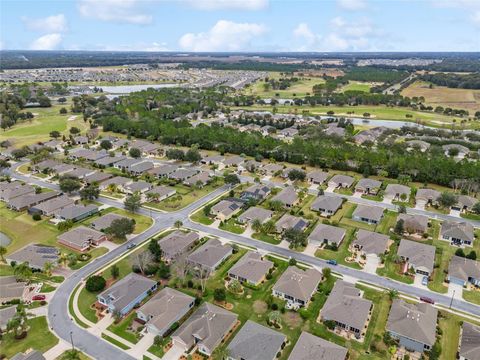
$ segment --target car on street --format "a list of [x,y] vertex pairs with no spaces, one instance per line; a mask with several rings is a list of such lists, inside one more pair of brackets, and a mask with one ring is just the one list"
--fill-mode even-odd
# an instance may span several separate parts
[[33,301],[42,301],[46,299],[46,296],[44,295],[38,294],[40,295],[34,295],[32,298]]
[[337,261],[335,260],[327,260],[327,264],[336,266],[337,265]]
[[137,244],[135,243],[131,243],[127,245],[127,249],[131,249],[135,247],[136,247]]
[[435,304],[435,301],[432,299],[428,297],[420,297],[420,300],[423,302],[431,304]]

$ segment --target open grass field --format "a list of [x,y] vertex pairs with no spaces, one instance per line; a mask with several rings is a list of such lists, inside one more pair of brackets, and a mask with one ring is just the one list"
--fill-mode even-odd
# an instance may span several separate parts
[[[285,98],[304,97],[309,94],[312,94],[312,90],[313,86],[317,84],[321,84],[325,82],[322,78],[317,78],[314,77],[310,78],[302,78],[287,89],[283,90],[278,90],[268,89],[266,92],[264,87],[265,81],[258,81],[253,84],[245,90],[245,94],[258,96],[262,98]],[[272,78],[278,78],[278,75],[273,75]]]
[[32,108],[27,110],[37,115],[30,121],[26,121],[16,124],[10,129],[0,131],[0,141],[8,139],[13,139],[16,147],[33,144],[42,141],[47,141],[50,139],[49,134],[51,131],[56,130],[67,135],[67,130],[74,126],[78,128],[83,132],[87,129],[89,124],[84,122],[80,115],[74,120],[68,122],[68,118],[73,115],[70,113],[64,115],[60,115],[59,112],[60,108],[64,107],[69,108],[69,105],[65,104],[66,105],[54,105],[49,108]]
[[434,107],[438,106],[469,110],[471,115],[480,109],[480,90],[470,89],[462,89],[448,88],[446,87],[433,85],[433,88],[429,89],[429,83],[422,81],[416,81],[400,92],[403,96],[414,97],[418,97],[422,96],[425,98],[426,104]]
[[370,88],[373,87],[371,83],[355,81],[351,81],[346,85],[339,89],[338,92],[353,91],[355,91],[370,92]]

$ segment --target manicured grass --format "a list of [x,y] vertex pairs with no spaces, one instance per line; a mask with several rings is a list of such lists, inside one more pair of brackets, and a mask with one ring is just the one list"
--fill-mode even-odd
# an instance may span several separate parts
[[321,84],[325,82],[322,78],[309,77],[305,77],[294,83],[288,88],[284,90],[275,90],[270,88],[265,91],[264,85],[264,81],[258,81],[253,84],[249,87],[245,89],[245,93],[258,96],[262,98],[272,98],[276,97],[283,98],[287,98],[304,97],[308,94],[312,94],[312,90],[313,86],[317,84]]
[[164,348],[171,340],[170,336],[166,338],[162,339],[161,344],[157,346],[158,345],[153,344],[147,351],[154,355],[155,355],[160,358],[161,358],[164,356],[165,352],[164,353]]
[[99,247],[93,249],[88,252],[91,256],[90,260],[84,261],[77,261],[75,265],[69,266],[71,270],[77,270],[88,264],[90,262],[94,260],[94,259],[104,255],[109,251],[107,248],[103,247]]
[[234,221],[236,220],[232,218],[224,222],[219,225],[219,228],[223,230],[237,234],[242,234],[245,230],[245,228],[239,225]]
[[461,213],[460,217],[461,216],[463,218],[473,220],[480,220],[480,216],[479,214],[467,213]]
[[9,276],[14,274],[14,269],[9,265],[0,264],[0,277],[3,276]]
[[471,302],[475,304],[480,305],[480,291],[471,290],[473,291],[471,291],[463,290],[463,296],[464,300]]
[[272,244],[278,245],[281,241],[273,236],[274,235],[266,234],[261,232],[259,233],[254,233],[250,236],[253,238],[262,241]]
[[12,333],[4,334],[2,338],[2,354],[9,358],[20,352],[25,352],[29,349],[32,348],[41,352],[45,352],[56,345],[59,341],[57,337],[49,331],[47,321],[45,316],[33,318],[27,320],[29,328],[26,338],[19,340],[15,339]]
[[458,346],[460,334],[461,321],[460,318],[454,315],[447,312],[441,312],[439,318],[438,325],[442,331],[441,342],[441,346],[442,350],[440,358],[443,360],[456,359],[456,357]]
[[355,81],[351,81],[346,85],[344,86],[339,89],[339,92],[351,91],[355,91],[370,92],[371,84],[369,83],[359,82]]
[[[70,359],[68,351],[65,351],[65,352],[55,359],[56,360],[66,360]],[[90,360],[90,357],[81,352],[78,353],[79,357],[79,360]]]
[[336,251],[328,249],[319,249],[315,252],[315,256],[321,258],[325,260],[336,260],[338,264],[340,264],[358,269],[361,269],[360,265],[354,261],[354,263],[346,262],[345,259],[351,255],[350,251],[348,249],[350,245],[354,238],[354,229],[350,228],[346,228],[347,231],[344,239]]
[[191,220],[202,224],[205,225],[211,225],[214,221],[213,219],[205,215],[203,209],[204,208],[200,209],[190,216]]
[[390,234],[389,233],[391,228],[394,228],[396,221],[398,213],[391,211],[386,211],[384,212],[384,216],[380,223],[376,226],[376,231],[386,235]]
[[385,256],[385,260],[384,267],[377,268],[376,273],[381,276],[385,276],[391,278],[395,280],[409,284],[413,284],[414,280],[412,276],[407,276],[402,274],[401,272],[403,265],[402,263],[396,264],[395,260],[398,248],[396,241],[390,247],[389,253]]
[[106,329],[117,335],[134,344],[138,343],[138,339],[137,335],[132,332],[129,331],[128,328],[136,317],[136,314],[137,313],[133,312],[125,318],[121,320],[118,324],[112,324]]
[[78,288],[76,288],[69,298],[68,309],[69,307],[69,313],[75,320],[78,325],[84,328],[88,328],[89,326],[79,319],[75,312],[74,311],[73,302],[74,296],[73,296],[75,292],[76,292]]
[[47,293],[52,292],[57,288],[47,283],[44,283],[41,288],[41,293]]
[[80,291],[78,298],[78,308],[80,312],[85,318],[94,323],[98,323],[98,319],[96,316],[96,311],[90,307],[95,303],[97,293],[93,293],[88,291],[84,286]]
[[111,343],[124,350],[128,350],[131,348],[126,345],[115,339],[103,333],[101,335],[102,338]]

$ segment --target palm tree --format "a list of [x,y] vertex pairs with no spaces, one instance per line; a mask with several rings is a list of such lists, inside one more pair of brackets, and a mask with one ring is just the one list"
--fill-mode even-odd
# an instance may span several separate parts
[[398,297],[398,291],[394,289],[390,289],[386,291],[388,296],[389,296],[390,300],[392,300]]
[[32,271],[30,267],[29,266],[28,262],[23,262],[23,263],[16,265],[14,269],[14,274],[17,279],[17,280],[21,280],[26,281],[30,279],[32,275]]
[[0,257],[2,261],[5,261],[4,256],[5,254],[6,256],[7,251],[6,247],[2,246],[0,246]]
[[275,228],[275,226],[274,222],[270,220],[271,221],[267,221],[264,225],[263,223],[262,229],[262,233],[263,232],[267,234],[273,232]]
[[174,226],[178,229],[179,229],[183,226],[183,222],[179,220],[177,220],[176,222],[175,220]]
[[75,349],[70,349],[72,350],[68,350],[62,355],[61,360],[80,360],[80,351]]
[[64,252],[60,253],[59,258],[59,262],[62,266],[66,266],[65,265],[67,261],[67,256]]
[[52,263],[47,261],[46,263],[45,261],[43,268],[43,272],[49,277],[51,276],[52,272],[52,271],[54,267]]
[[228,359],[228,358],[230,355],[230,350],[226,347],[228,346],[219,346],[221,347],[217,347],[217,348],[214,352],[213,357],[216,359],[221,360]]
[[107,188],[108,191],[112,193],[116,192],[117,190],[117,185],[115,184],[109,184]]
[[252,229],[256,232],[260,232],[262,228],[262,224],[260,220],[259,219],[255,219],[252,224]]
[[150,192],[146,194],[147,198],[149,201],[153,201],[157,202],[159,200],[160,194],[158,193],[154,193]]

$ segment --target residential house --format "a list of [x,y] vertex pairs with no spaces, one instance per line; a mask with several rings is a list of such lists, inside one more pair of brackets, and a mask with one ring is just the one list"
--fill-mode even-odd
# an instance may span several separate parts
[[272,198],[271,201],[279,201],[284,206],[288,208],[290,208],[296,205],[299,201],[299,199],[296,191],[294,187],[290,186],[285,188]]
[[50,263],[54,266],[58,265],[59,257],[59,251],[54,247],[47,246],[34,244],[29,244],[24,247],[14,252],[7,255],[5,259],[7,264],[11,264],[13,262],[17,264],[28,263],[29,267],[34,270],[43,270],[46,263]]
[[364,142],[368,142],[375,143],[378,139],[388,128],[387,128],[383,126],[378,126],[380,127],[376,127],[366,130],[364,130],[355,135],[353,138],[355,142],[356,143],[360,145],[366,143]]
[[426,188],[422,188],[417,190],[415,198],[417,207],[424,208],[429,205],[435,205],[437,204],[437,200],[441,194],[439,191],[431,189]]
[[399,247],[397,251],[397,255],[401,257],[405,262],[405,267],[404,272],[411,268],[418,274],[429,276],[432,274],[434,268],[435,254],[435,246],[419,243],[419,242],[402,239],[400,243]]
[[413,215],[402,213],[397,216],[397,222],[401,220],[403,221],[403,225],[404,231],[410,234],[418,234],[422,235],[428,231],[428,227],[429,219],[427,216],[419,215]]
[[62,244],[75,250],[82,252],[88,250],[92,246],[96,246],[103,242],[106,238],[105,234],[96,230],[80,225],[80,226],[73,228],[70,230],[57,236],[57,241]]
[[187,179],[183,182],[184,185],[192,187],[193,186],[198,186],[202,187],[207,185],[210,181],[211,177],[209,173],[205,171],[202,171],[197,174]]
[[165,336],[169,331],[174,323],[178,322],[195,306],[195,298],[179,291],[168,287],[165,287],[156,294],[136,311],[137,319],[141,320],[145,325],[148,333],[158,336]]
[[81,145],[88,144],[89,142],[89,137],[80,135],[73,138],[73,143],[77,145]]
[[0,200],[5,202],[9,202],[15,198],[22,196],[29,195],[35,195],[35,189],[32,185],[23,184],[17,181],[9,183],[3,183],[2,189],[0,191]]
[[131,273],[122,279],[116,282],[97,296],[98,303],[106,307],[113,314],[118,313],[119,315],[124,316],[130,312],[134,307],[139,305],[143,300],[157,289],[157,282],[153,280],[137,274],[135,273]]
[[150,193],[153,199],[154,198],[156,202],[157,201],[161,201],[166,199],[176,194],[176,189],[171,187],[163,186],[159,185],[161,186],[156,186],[154,187],[146,193],[147,197],[148,197]]
[[95,230],[104,232],[105,231],[111,226],[113,221],[115,220],[126,219],[130,219],[128,217],[113,213],[108,213],[94,220],[90,225]]
[[302,232],[308,227],[309,223],[306,219],[288,214],[289,213],[286,213],[279,219],[275,225],[276,231],[276,232],[281,233],[289,229],[293,229],[295,230],[302,231]]
[[178,169],[179,169],[179,166],[175,165],[164,165],[156,167],[148,171],[148,173],[159,178],[165,177],[173,173]]
[[357,205],[357,206],[352,215],[352,219],[359,221],[365,222],[369,224],[378,224],[381,220],[383,218],[384,208],[376,206],[361,205]]
[[167,175],[168,178],[174,180],[178,182],[182,182],[197,174],[199,172],[198,169],[192,168],[180,168]]
[[422,352],[431,350],[436,340],[436,331],[438,314],[438,310],[430,304],[424,303],[408,303],[402,299],[394,299],[392,304],[387,322],[386,329],[391,336],[399,341],[399,345],[410,351]]
[[277,137],[281,139],[290,140],[299,133],[298,129],[297,129],[293,127],[289,127],[291,128],[285,128],[278,131],[277,132]]
[[128,157],[121,155],[116,155],[114,156],[110,156],[104,157],[95,161],[94,160],[94,164],[101,168],[106,167],[111,167],[118,162],[125,160]]
[[474,228],[470,223],[464,222],[444,221],[441,226],[440,239],[444,240],[449,241],[451,245],[454,245],[462,247],[467,246],[472,246],[474,239]]
[[465,321],[462,325],[461,334],[460,347],[458,353],[460,360],[480,360],[480,326],[476,325],[470,323]]
[[105,181],[100,184],[99,185],[99,189],[102,190],[106,190],[110,188],[111,187],[115,187],[121,189],[128,185],[132,183],[133,181],[132,179],[120,176],[116,176],[112,178]]
[[18,211],[23,211],[28,209],[50,199],[57,197],[61,195],[61,193],[57,191],[51,191],[49,192],[45,192],[34,194],[23,195],[12,199],[7,203],[7,207],[13,210]]
[[231,255],[233,250],[231,246],[227,244],[223,245],[219,240],[214,239],[210,239],[204,244],[193,252],[186,258],[188,262],[202,271],[212,272],[215,271],[217,267]]
[[89,176],[93,175],[96,171],[96,170],[80,167],[75,167],[75,168],[67,173],[67,176],[72,178],[76,178],[82,180]]
[[321,216],[329,217],[335,214],[341,207],[343,203],[343,198],[336,196],[320,195],[315,199],[310,208],[314,211],[319,212]]
[[390,240],[388,236],[379,233],[373,232],[367,230],[359,229],[356,234],[356,237],[352,244],[353,247],[358,250],[363,254],[367,255],[370,254],[374,254],[378,256],[384,253],[388,250]]
[[127,168],[127,171],[132,175],[136,176],[140,176],[144,173],[145,173],[154,168],[154,166],[153,162],[145,161],[135,164],[134,164]]
[[457,256],[453,256],[450,261],[448,271],[448,279],[450,282],[464,286],[471,284],[475,286],[480,287],[480,262],[474,260],[461,257]]
[[336,344],[325,340],[304,331],[303,330],[293,349],[289,356],[288,360],[344,360],[347,358],[347,349]]
[[363,178],[359,180],[355,186],[355,191],[362,194],[369,195],[376,195],[379,191],[381,187],[382,183],[383,182],[376,180],[367,178]]
[[31,166],[32,170],[36,172],[49,173],[55,167],[61,164],[58,160],[48,159],[40,162],[36,164],[32,164]]
[[328,124],[325,130],[325,133],[330,136],[335,135],[340,137],[344,137],[345,135],[345,128],[343,127],[339,127],[337,123],[331,123],[329,124]]
[[13,356],[10,360],[44,360],[46,359],[40,351],[34,350],[32,349],[24,353],[22,353],[20,352]]
[[334,321],[336,325],[336,329],[353,334],[357,339],[361,338],[366,331],[373,306],[373,303],[369,300],[362,298],[362,292],[353,285],[342,280],[337,280],[320,313],[321,321]]
[[55,217],[56,219],[64,221],[71,221],[75,222],[80,221],[86,218],[95,214],[99,211],[97,206],[93,204],[87,205],[73,205],[54,211]]
[[206,156],[202,158],[200,162],[203,164],[210,165],[222,166],[223,168],[223,162],[225,158],[223,156],[219,155],[214,155],[210,156]]
[[330,225],[319,223],[311,233],[308,238],[309,243],[317,246],[321,246],[324,244],[332,246],[334,244],[338,248],[345,237],[346,230],[342,228]]
[[261,358],[263,360],[276,360],[283,347],[287,339],[286,336],[281,333],[247,319],[247,321],[228,346],[228,360],[257,360]]
[[243,157],[239,156],[234,156],[226,158],[223,161],[224,166],[227,167],[237,167],[242,164],[245,160]]
[[300,269],[294,266],[289,266],[283,273],[277,281],[272,290],[273,296],[280,298],[294,305],[302,307],[307,307],[313,295],[317,292],[317,288],[322,278],[322,276],[320,272],[312,268],[305,270]]
[[94,173],[85,177],[83,180],[85,184],[90,185],[95,183],[100,184],[100,183],[109,179],[113,177],[114,175],[109,173],[98,171]]
[[148,182],[141,180],[137,181],[136,181],[125,184],[127,185],[122,186],[123,190],[126,194],[133,194],[138,193],[142,194],[147,192],[152,189],[152,184]]
[[345,175],[337,174],[332,177],[328,182],[328,187],[336,189],[339,188],[350,188],[353,184],[355,180],[353,177]]
[[311,184],[318,185],[322,185],[328,179],[329,175],[327,172],[324,172],[320,170],[316,170],[309,172],[306,177],[307,181]]
[[248,223],[252,225],[254,221],[258,220],[262,224],[266,222],[271,219],[273,215],[273,211],[258,207],[251,207],[248,209],[237,218],[238,222],[244,224]]
[[258,201],[260,201],[264,199],[269,195],[271,191],[270,187],[267,186],[262,184],[256,184],[251,186],[246,189],[241,193],[240,198],[243,200],[248,200],[252,199]]
[[473,207],[476,203],[480,201],[473,197],[465,195],[458,195],[457,198],[457,203],[451,207],[452,210],[457,211],[463,212],[468,211],[466,212],[472,211]]
[[177,230],[158,240],[159,245],[162,250],[162,257],[168,262],[170,262],[182,255],[185,255],[196,243],[199,239],[199,235],[195,232],[185,232]]
[[131,166],[142,163],[144,160],[140,158],[137,159],[133,158],[126,158],[124,159],[114,163],[113,166],[115,168],[121,170],[127,171]]
[[56,166],[52,168],[52,172],[58,175],[59,176],[65,175],[74,170],[76,167],[70,164],[67,164],[61,163]]
[[247,283],[254,286],[258,286],[262,282],[263,282],[270,269],[272,269],[274,265],[271,261],[263,259],[260,253],[250,251],[242,257],[238,262],[231,267],[228,273],[229,277],[237,280],[242,283]]
[[241,210],[244,204],[242,200],[233,198],[232,198],[222,200],[213,206],[212,205],[210,213],[214,215],[217,219],[221,221],[225,221],[229,219]]
[[278,164],[274,163],[269,163],[261,167],[260,172],[262,174],[268,176],[273,176],[280,172],[284,169],[283,165]]
[[187,351],[195,346],[199,352],[207,356],[211,355],[215,349],[222,341],[233,329],[237,323],[237,315],[222,308],[209,303],[204,303],[188,318],[172,336],[173,346],[178,346]]
[[28,213],[39,213],[45,216],[52,216],[58,211],[67,207],[69,207],[75,204],[74,200],[65,195],[63,195],[43,202],[30,208]]
[[23,282],[17,282],[16,277],[12,275],[13,276],[4,276],[0,277],[0,303],[8,302],[14,299],[23,299],[23,294],[26,288],[27,283]]
[[393,200],[397,200],[408,201],[410,194],[411,191],[409,187],[404,185],[396,184],[388,184],[385,190],[384,197],[386,199],[393,201]]
[[420,140],[409,140],[411,141],[406,141],[405,144],[407,146],[407,150],[413,150],[418,149],[422,152],[424,152],[429,149],[430,145],[428,142]]

